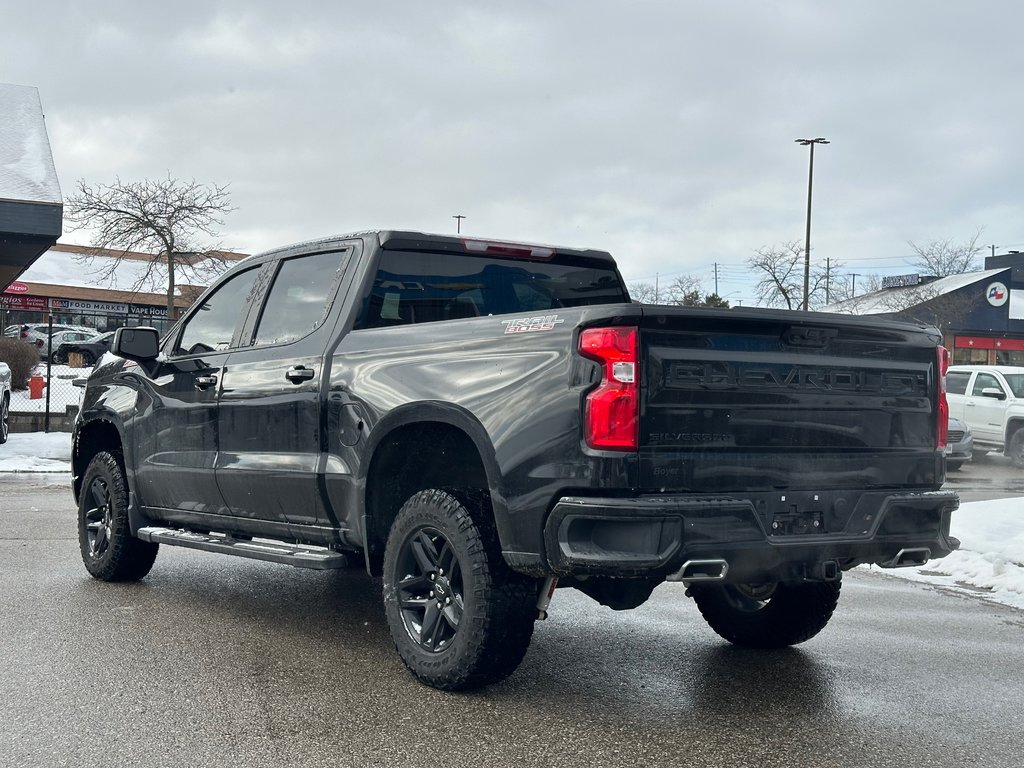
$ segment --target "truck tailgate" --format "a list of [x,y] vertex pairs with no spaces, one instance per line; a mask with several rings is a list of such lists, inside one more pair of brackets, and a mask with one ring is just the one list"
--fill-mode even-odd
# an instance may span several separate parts
[[698,492],[725,492],[738,487],[751,490],[908,487],[937,488],[942,481],[941,452],[936,451],[936,335],[913,325],[886,322],[871,324],[859,317],[854,324],[839,316],[782,312],[660,312],[646,308],[641,328],[643,400],[640,428],[640,487]]

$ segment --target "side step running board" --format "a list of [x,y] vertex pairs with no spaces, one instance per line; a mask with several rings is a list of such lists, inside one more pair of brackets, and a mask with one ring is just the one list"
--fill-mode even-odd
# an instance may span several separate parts
[[211,535],[159,527],[143,527],[138,530],[137,537],[144,541],[237,556],[306,568],[322,570],[347,568],[351,565],[345,554],[324,548],[264,540],[255,541],[235,539],[228,536]]

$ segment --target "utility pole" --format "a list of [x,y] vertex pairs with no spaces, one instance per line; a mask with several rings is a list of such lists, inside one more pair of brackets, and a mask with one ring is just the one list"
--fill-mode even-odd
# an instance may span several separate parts
[[852,278],[851,293],[851,298],[856,295],[856,277],[861,273],[850,273]]
[[461,234],[461,220],[468,218],[463,215],[453,215],[452,218],[456,219],[457,223],[457,234]]
[[826,305],[830,303],[830,258],[826,256],[826,280],[825,285],[826,293],[826,297],[825,301]]
[[716,261],[714,264],[714,280],[715,288],[714,292],[717,297],[718,293],[718,264]]
[[991,250],[991,254],[994,259],[995,256],[995,252],[996,246],[997,245],[993,244],[990,246]]
[[806,312],[809,308],[809,291],[811,215],[813,173],[814,145],[831,143],[824,138],[818,137],[813,139],[796,139],[795,142],[801,145],[810,147],[806,220],[805,245],[804,272],[803,302],[802,309]]

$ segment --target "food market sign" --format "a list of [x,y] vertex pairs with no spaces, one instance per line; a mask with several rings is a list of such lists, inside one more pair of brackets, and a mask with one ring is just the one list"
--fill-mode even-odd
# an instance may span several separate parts
[[122,303],[112,303],[65,299],[49,299],[50,309],[68,312],[79,312],[99,314],[128,314],[129,305]]

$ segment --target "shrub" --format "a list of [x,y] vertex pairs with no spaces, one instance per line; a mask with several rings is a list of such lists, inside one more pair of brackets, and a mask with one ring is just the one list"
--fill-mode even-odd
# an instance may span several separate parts
[[17,338],[0,337],[0,361],[7,363],[10,368],[12,377],[12,388],[16,390],[23,390],[27,388],[29,379],[35,367],[39,361],[39,353],[36,347]]

